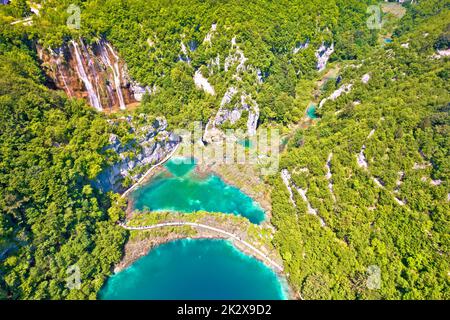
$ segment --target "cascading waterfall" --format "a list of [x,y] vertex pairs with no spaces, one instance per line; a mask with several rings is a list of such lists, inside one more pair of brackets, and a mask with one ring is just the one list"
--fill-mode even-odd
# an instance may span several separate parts
[[93,107],[100,111],[107,111],[114,112],[118,110],[125,110],[127,105],[141,101],[143,94],[147,92],[151,94],[156,92],[156,87],[142,86],[127,75],[126,65],[113,48],[105,39],[99,39],[96,43],[91,45],[81,38],[71,40],[55,50],[51,48],[44,49],[37,45],[38,54],[42,62],[42,66],[47,75],[51,79],[57,88],[65,91],[69,97],[85,99]]
[[98,74],[95,66],[90,54],[84,43],[83,39],[80,38],[80,44],[82,49],[84,53],[84,56],[86,59],[89,70],[90,71],[88,75],[92,74],[94,81],[94,87],[96,91],[96,95],[97,95],[99,101],[103,101],[101,100],[102,94],[101,96],[100,91],[101,87]]
[[[72,95],[70,88],[67,83],[66,78],[63,71],[61,69],[61,62],[62,54],[61,52],[58,54],[49,47],[48,50],[51,54],[52,58],[56,65],[56,73],[60,75],[66,92],[69,97],[73,96]],[[42,61],[43,59],[43,52],[42,50],[38,50],[39,57]]]
[[64,86],[66,90],[67,95],[70,97],[72,97],[72,93],[69,86],[68,85],[65,77],[63,72],[61,71],[60,66],[60,62],[58,58],[56,61],[57,67],[57,71],[60,75]]
[[75,57],[77,62],[77,71],[85,86],[88,93],[88,95],[91,105],[99,111],[102,111],[103,109],[101,105],[100,100],[97,95],[91,82],[87,75],[83,65],[81,55],[79,50],[78,45],[75,41],[72,40],[71,42],[74,48]]
[[[119,63],[119,58],[115,53],[113,49],[108,42],[106,45],[108,49],[109,49],[115,60],[114,62],[114,66],[112,68],[110,60],[107,53],[106,54],[107,60],[113,71],[114,81],[116,89],[116,91],[119,103],[119,106],[121,110],[125,110],[126,108],[125,102],[124,99],[121,88],[121,81]],[[104,49],[102,45],[102,47],[102,52]]]
[[110,84],[107,84],[106,87],[108,94],[108,96],[110,100],[110,106],[115,105],[116,101],[114,97],[115,96],[114,93],[113,89]]

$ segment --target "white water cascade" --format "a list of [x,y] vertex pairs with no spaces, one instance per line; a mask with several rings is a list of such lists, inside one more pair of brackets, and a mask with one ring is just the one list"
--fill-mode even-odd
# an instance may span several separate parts
[[[121,82],[119,64],[119,57],[118,57],[109,43],[106,43],[107,48],[108,48],[115,59],[113,68],[111,65],[111,63],[107,53],[106,54],[110,66],[112,67],[117,96],[118,96],[119,106],[121,110],[125,110],[126,109],[126,105],[125,104],[124,99],[121,88]],[[103,50],[103,45],[102,47],[102,52]]]
[[75,55],[77,62],[77,71],[87,90],[89,98],[91,105],[99,111],[102,111],[103,109],[101,105],[100,100],[98,96],[95,91],[93,86],[87,75],[83,65],[81,55],[79,51],[78,44],[74,41],[72,40],[71,42],[74,48]]

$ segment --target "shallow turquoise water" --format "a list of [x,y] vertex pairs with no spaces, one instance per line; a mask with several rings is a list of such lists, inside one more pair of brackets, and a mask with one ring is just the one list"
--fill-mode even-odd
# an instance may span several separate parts
[[384,41],[386,43],[391,43],[394,41],[390,38],[385,38]]
[[239,144],[248,149],[253,147],[253,143],[252,142],[250,139],[242,139],[244,140],[239,140],[238,143]]
[[316,114],[316,109],[315,105],[310,105],[312,106],[308,107],[307,112],[307,116],[311,119],[316,119],[318,118]]
[[190,172],[195,168],[196,164],[196,163],[195,159],[191,158],[183,158],[179,157],[181,158],[173,158],[167,162],[166,161],[165,168],[168,170],[174,175],[178,177],[180,177],[184,176]]
[[145,256],[139,259],[128,268],[110,277],[106,284],[99,293],[99,299],[165,299],[169,300],[184,299],[201,299],[205,300],[226,299],[285,299],[286,295],[279,278],[274,272],[259,261],[238,251],[229,242],[222,240],[179,240],[164,244],[152,250]]
[[135,209],[141,210],[160,211],[167,210],[188,213],[199,211],[231,213],[229,214],[241,215],[248,218],[253,223],[259,223],[263,221],[265,217],[265,213],[258,203],[235,187],[227,184],[218,176],[212,175],[202,178],[198,177],[192,170],[195,166],[195,164],[178,163],[179,159],[169,161],[165,166],[173,174],[170,176],[163,174],[158,175],[147,184],[135,191],[132,195]]

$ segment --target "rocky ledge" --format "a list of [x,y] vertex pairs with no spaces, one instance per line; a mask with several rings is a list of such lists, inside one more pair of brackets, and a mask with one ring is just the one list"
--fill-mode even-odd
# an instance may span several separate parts
[[[117,155],[119,160],[106,168],[99,174],[93,183],[95,187],[105,192],[111,191],[118,192],[122,192],[131,184],[139,180],[150,166],[162,160],[177,146],[180,141],[180,137],[171,132],[167,131],[167,121],[163,118],[158,118],[149,125],[137,127],[134,123],[132,117],[123,117],[118,121],[127,121],[130,125],[130,132],[135,138],[126,143],[122,143],[117,135],[111,134],[109,140],[109,144],[104,148],[104,152],[108,152]],[[143,123],[147,123],[146,115],[142,114],[138,117],[145,118]],[[116,125],[115,121],[111,120],[110,123]]]

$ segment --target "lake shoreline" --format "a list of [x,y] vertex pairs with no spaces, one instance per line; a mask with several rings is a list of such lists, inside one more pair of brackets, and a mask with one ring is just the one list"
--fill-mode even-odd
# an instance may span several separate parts
[[257,260],[271,270],[278,278],[285,294],[285,298],[288,300],[299,300],[298,296],[289,284],[286,275],[283,271],[278,270],[247,247],[236,241],[230,239],[223,235],[200,231],[195,235],[185,236],[181,234],[171,234],[170,236],[147,238],[140,241],[132,242],[127,242],[125,249],[126,253],[121,261],[114,269],[114,275],[128,268],[135,262],[160,246],[169,243],[181,240],[223,240],[228,242],[237,250],[241,253]]
[[[219,234],[198,228],[194,228],[194,234],[186,235],[180,233],[172,232],[164,236],[156,236],[136,241],[129,239],[124,248],[124,253],[121,261],[114,267],[114,274],[127,268],[137,260],[146,255],[152,250],[163,244],[184,239],[212,239],[229,241],[237,250],[246,255],[254,258],[262,263],[276,274],[282,284],[287,299],[299,299],[298,295],[291,287],[284,272],[276,269],[276,268],[240,242],[228,238],[224,235]],[[260,224],[275,230],[270,222],[271,216],[271,211],[270,198],[267,193],[265,194],[254,192],[251,187],[244,187],[225,174],[220,169],[220,165],[203,163],[197,161],[194,171],[192,172],[200,178],[205,178],[210,175],[214,175],[222,179],[225,183],[238,189],[260,205],[265,213],[264,219]],[[163,164],[154,169],[137,187],[137,189],[148,183],[158,175],[165,173],[169,176],[172,175]],[[131,194],[126,197],[128,201],[126,216],[127,220],[131,219],[135,212],[134,207],[134,200]],[[169,159],[180,158],[184,158],[179,155],[174,155]]]

